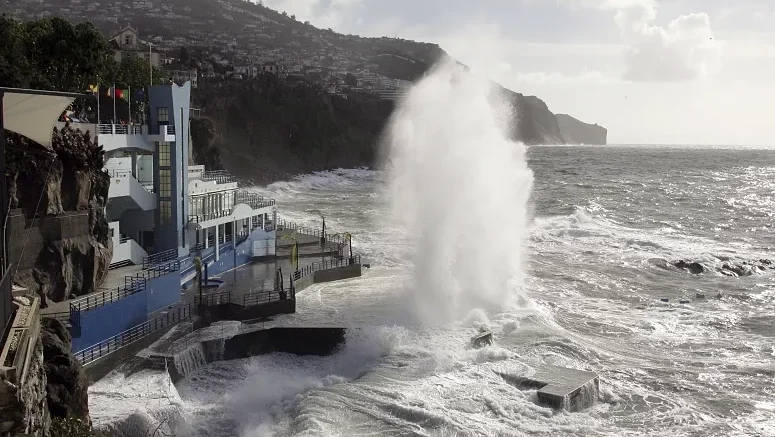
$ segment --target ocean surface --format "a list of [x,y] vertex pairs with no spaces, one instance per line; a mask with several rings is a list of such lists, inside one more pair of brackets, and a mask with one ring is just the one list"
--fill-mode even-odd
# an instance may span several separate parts
[[[383,171],[343,170],[310,175],[257,190],[277,199],[281,218],[319,228],[318,210],[324,212],[329,230],[352,232],[354,250],[372,265],[361,278],[311,287],[298,295],[298,314],[308,323],[352,327],[345,348],[332,357],[318,358],[276,354],[208,365],[178,385],[179,404],[194,436],[523,436],[774,436],[775,427],[775,271],[750,266],[775,257],[775,150],[739,148],[613,146],[601,147],[529,147],[526,161],[535,176],[528,206],[528,236],[524,244],[524,282],[508,292],[515,298],[498,310],[472,308],[463,317],[443,326],[426,327],[411,316],[413,281],[411,254],[419,237],[391,222]],[[556,412],[537,404],[535,391],[517,389],[503,380],[494,370],[527,368],[542,363],[591,370],[600,374],[601,394],[596,406],[579,413]],[[510,217],[488,216],[474,226],[466,222],[466,233],[510,226]],[[476,350],[468,342],[481,325],[494,331],[495,345]],[[680,260],[702,264],[704,273],[693,274],[672,264]],[[463,178],[445,194],[452,197],[466,182]],[[478,206],[475,201],[453,214],[466,214]]]

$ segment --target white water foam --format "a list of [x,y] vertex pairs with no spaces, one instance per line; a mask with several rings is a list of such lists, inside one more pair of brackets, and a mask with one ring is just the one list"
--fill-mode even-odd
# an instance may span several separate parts
[[96,429],[111,436],[124,437],[139,437],[152,435],[156,431],[158,435],[185,435],[185,424],[182,418],[181,399],[167,372],[144,370],[128,377],[115,371],[88,388],[90,416]]
[[523,263],[523,242],[527,234],[527,208],[533,177],[526,164],[525,147],[508,139],[506,123],[512,112],[487,78],[465,70],[453,62],[445,62],[435,67],[432,73],[413,87],[390,121],[387,138],[389,180],[393,214],[416,240],[412,256],[414,272],[408,294],[408,306],[423,324],[442,325],[464,316],[468,310],[476,308],[499,309],[509,302],[515,291],[514,281],[521,282]]
[[184,377],[191,374],[203,366],[207,364],[207,361],[204,348],[202,343],[196,342],[187,347],[174,355],[174,364],[178,372]]

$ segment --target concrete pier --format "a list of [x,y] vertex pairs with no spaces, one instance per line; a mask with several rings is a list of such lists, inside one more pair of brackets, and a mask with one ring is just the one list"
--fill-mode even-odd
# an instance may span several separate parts
[[529,375],[516,375],[505,373],[498,373],[509,383],[523,389],[538,389],[537,394],[539,401],[553,408],[574,412],[583,410],[593,405],[598,397],[599,391],[599,378],[597,373],[547,365],[542,365],[535,368],[535,372]]

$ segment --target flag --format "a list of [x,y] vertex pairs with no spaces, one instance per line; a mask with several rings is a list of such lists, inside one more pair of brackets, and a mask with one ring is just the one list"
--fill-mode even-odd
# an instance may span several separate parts
[[128,90],[124,89],[115,89],[115,97],[127,101],[129,101],[130,98]]
[[114,86],[110,86],[112,87],[108,87],[106,95],[108,97],[112,97],[114,94]]
[[98,94],[99,92],[99,85],[89,85],[89,89],[88,91],[92,94]]

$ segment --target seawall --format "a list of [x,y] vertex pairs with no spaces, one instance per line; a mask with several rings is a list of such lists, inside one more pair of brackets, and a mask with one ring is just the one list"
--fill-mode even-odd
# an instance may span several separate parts
[[276,352],[281,352],[299,355],[310,355],[325,356],[334,353],[344,341],[346,332],[345,328],[330,327],[314,328],[284,327],[276,327],[239,333],[229,337],[209,339],[194,343],[188,343],[182,351],[171,354],[162,354],[150,355],[141,366],[149,368],[167,369],[173,382],[178,382],[207,364],[219,361],[241,359]]

